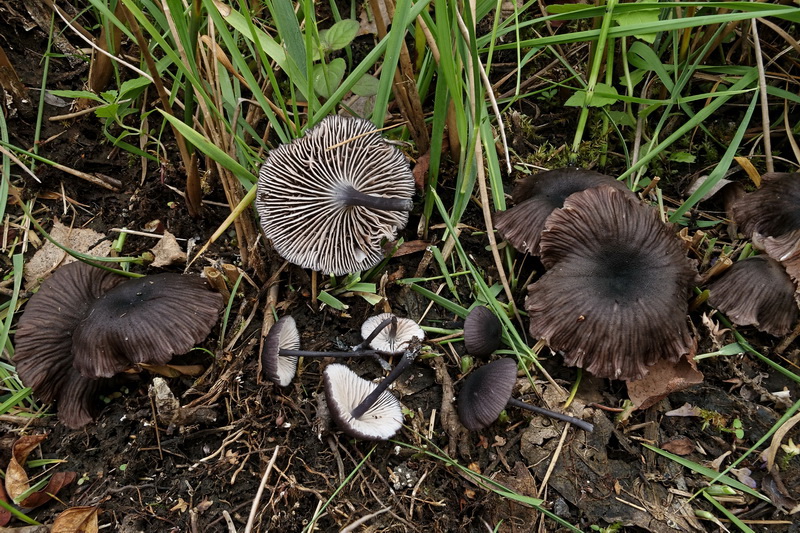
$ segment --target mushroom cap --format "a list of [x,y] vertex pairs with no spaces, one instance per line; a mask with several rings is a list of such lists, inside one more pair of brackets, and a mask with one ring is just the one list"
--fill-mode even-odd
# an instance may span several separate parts
[[509,358],[502,358],[482,366],[473,371],[464,382],[458,397],[458,412],[459,418],[464,426],[471,431],[476,431],[489,426],[495,421],[506,406],[511,396],[516,379],[517,365],[516,360]]
[[607,175],[592,171],[578,168],[563,168],[540,173],[528,177],[517,184],[512,195],[516,205],[509,209],[495,214],[495,226],[503,238],[507,240],[517,250],[534,255],[539,255],[539,242],[547,218],[554,210],[562,207],[565,201],[571,194],[604,184],[632,194],[622,183]]
[[790,276],[796,283],[800,281],[800,230],[796,230],[776,237],[768,237],[763,240],[764,245],[764,249],[769,256],[780,262],[783,267]]
[[296,350],[300,349],[300,335],[294,319],[290,315],[286,315],[277,321],[271,328],[264,342],[261,354],[262,371],[265,377],[282,387],[286,387],[290,384],[296,373],[298,357],[294,356],[281,356],[279,352],[283,349]]
[[330,364],[324,370],[323,377],[326,399],[331,416],[342,431],[352,437],[367,440],[387,440],[396,434],[402,426],[404,418],[399,400],[387,390],[382,393],[371,407],[358,419],[352,417],[351,412],[358,405],[378,386],[360,377],[343,364]]
[[645,374],[648,366],[660,359],[677,360],[682,354],[693,353],[696,347],[687,327],[687,294],[698,276],[693,262],[687,258],[683,245],[670,228],[660,220],[656,210],[637,201],[630,195],[608,186],[600,186],[569,196],[562,209],[556,210],[548,219],[541,240],[541,260],[549,270],[537,281],[529,286],[525,305],[529,314],[531,334],[545,340],[553,350],[563,350],[566,364],[582,367],[596,376],[627,380],[637,379]]
[[382,239],[394,239],[398,230],[404,228],[408,219],[407,211],[385,211],[365,207],[344,205],[340,199],[340,192],[348,186],[371,196],[405,199],[410,203],[414,193],[414,179],[404,155],[381,137],[369,120],[338,116],[328,116],[292,143],[279,146],[270,152],[260,171],[256,206],[265,234],[282,257],[295,264],[327,274],[341,275],[371,268],[383,259]]
[[479,357],[487,357],[497,350],[501,344],[502,326],[500,320],[491,310],[484,306],[478,305],[473,308],[468,314],[464,322],[464,340],[467,353]]
[[709,286],[709,303],[724,313],[737,325],[753,325],[758,329],[775,336],[782,336],[788,333],[800,315],[795,296],[795,288],[788,274],[777,261],[766,255],[758,255],[735,263],[718,279]]
[[73,365],[86,378],[110,377],[136,363],[166,364],[174,355],[186,353],[198,343],[205,339],[218,320],[224,301],[222,295],[211,291],[201,277],[169,273],[164,273],[123,281],[103,294],[88,310],[87,314],[75,330],[72,345]]
[[741,228],[744,233],[751,237],[755,245],[763,249],[762,239],[769,237],[777,237],[800,230],[800,177],[800,173],[768,173],[763,176],[761,188],[745,195],[735,203],[732,210],[734,219]]
[[36,396],[44,402],[58,401],[60,419],[71,428],[80,427],[91,421],[93,412],[91,401],[95,396],[100,383],[82,377],[73,366],[72,340],[74,332],[90,308],[102,294],[123,282],[126,278],[81,262],[74,262],[61,267],[42,283],[38,292],[30,298],[18,322],[15,338],[15,350],[14,361],[19,378],[25,386],[31,387]]
[[[392,325],[386,326],[370,343],[371,348],[382,352],[394,354],[402,352],[407,348],[410,341],[415,338],[421,341],[425,339],[425,333],[416,322],[408,318],[397,317],[397,323],[396,332],[392,335]],[[362,338],[366,339],[374,330],[380,324],[385,320],[394,316],[392,313],[384,313],[368,318],[362,325],[361,332]]]

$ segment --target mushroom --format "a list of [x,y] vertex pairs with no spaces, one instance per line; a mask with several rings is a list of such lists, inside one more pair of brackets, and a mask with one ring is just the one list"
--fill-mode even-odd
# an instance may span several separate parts
[[[136,363],[165,362],[172,354],[188,351],[193,344],[182,344],[189,335],[197,342],[205,337],[213,326],[223,303],[221,296],[206,289],[202,281],[178,274],[159,275],[178,279],[165,281],[158,276],[153,276],[132,280],[81,262],[75,262],[61,267],[43,282],[38,292],[32,296],[19,320],[15,338],[16,350],[14,360],[19,378],[44,402],[57,401],[60,420],[73,429],[91,422],[95,411],[92,401],[105,380],[97,378],[109,376]],[[203,323],[204,331],[178,331],[176,327],[190,327]],[[158,352],[147,352],[146,348],[154,348],[159,338],[163,343]]]
[[529,287],[525,305],[529,314],[531,334],[542,339],[554,350],[561,350],[568,365],[579,366],[599,377],[632,380],[642,377],[649,366],[661,359],[677,361],[681,355],[693,353],[695,346],[687,325],[687,294],[698,276],[694,264],[687,258],[683,245],[670,228],[660,220],[656,210],[639,202],[629,195],[614,188],[603,185],[570,196],[548,219],[541,240],[541,259],[548,271]]
[[344,365],[338,364],[329,364],[323,372],[324,388],[328,407],[332,417],[343,432],[352,437],[369,440],[386,440],[394,436],[402,426],[403,416],[399,400],[386,390],[381,391],[371,403],[369,408],[358,415],[353,411],[366,398],[372,396],[378,386],[360,377]]
[[[293,317],[286,315],[280,319],[273,325],[264,341],[261,353],[261,364],[264,377],[282,387],[288,386],[296,374],[299,357],[361,357],[370,356],[376,358],[384,369],[388,364],[380,357],[381,353],[376,350],[371,350],[358,346],[352,351],[339,352],[341,351],[314,351],[300,350],[300,337],[296,322]],[[387,326],[390,321],[386,321],[381,327]],[[381,330],[377,329],[375,333]]]
[[[384,313],[368,318],[362,325],[361,334],[365,344],[378,351],[390,354],[402,353],[415,338],[420,341],[425,340],[425,333],[415,321],[408,318],[400,318],[391,313]],[[390,321],[388,327],[384,327],[387,320]]]
[[788,333],[800,315],[796,300],[795,287],[786,271],[777,261],[766,255],[759,255],[736,262],[717,280],[709,286],[709,303],[724,313],[737,325],[753,325],[758,329],[775,336],[782,336]]
[[539,255],[539,241],[547,218],[554,210],[563,206],[564,202],[571,194],[604,184],[632,194],[622,183],[607,175],[592,171],[578,168],[562,168],[539,173],[528,177],[517,184],[512,195],[515,206],[507,210],[495,213],[495,226],[499,233],[516,249],[532,255]]
[[800,205],[800,172],[792,173],[768,173],[763,175],[761,187],[756,191],[746,194],[733,205],[733,219],[739,224],[743,232],[750,237],[756,247],[765,251],[773,258],[780,261],[794,280],[800,280]]
[[458,412],[459,418],[464,426],[471,431],[476,431],[487,427],[493,423],[507,406],[512,406],[520,408],[569,423],[588,432],[593,432],[592,424],[579,419],[543,408],[531,405],[512,397],[513,387],[516,381],[517,362],[510,358],[502,358],[482,366],[472,372],[464,382],[458,397]]
[[466,352],[471,355],[482,357],[488,357],[498,349],[501,343],[502,328],[500,320],[497,317],[491,310],[484,306],[478,305],[473,308],[468,314],[464,322],[464,340]]
[[372,123],[366,120],[335,115],[327,117],[300,138],[271,150],[260,170],[256,206],[265,234],[282,257],[295,264],[327,274],[340,275],[364,270],[375,266],[383,257],[381,241],[395,238],[397,231],[404,228],[413,205],[414,179],[404,155],[381,137]]

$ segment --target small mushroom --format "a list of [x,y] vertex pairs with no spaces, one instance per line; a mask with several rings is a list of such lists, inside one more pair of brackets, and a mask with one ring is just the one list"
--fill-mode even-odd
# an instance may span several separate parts
[[378,386],[360,377],[344,365],[338,364],[330,364],[324,370],[323,377],[326,399],[331,416],[343,432],[352,437],[367,440],[387,440],[396,434],[402,426],[403,416],[399,400],[386,390],[380,392],[367,410],[360,414],[355,414],[353,410],[374,393]]
[[458,412],[459,418],[464,426],[471,431],[476,431],[487,427],[493,423],[507,406],[512,406],[520,408],[569,423],[588,432],[593,431],[593,425],[580,419],[528,404],[512,397],[513,387],[516,381],[517,362],[510,358],[502,358],[482,366],[472,372],[464,382],[458,397]]
[[512,195],[515,206],[507,210],[495,214],[495,226],[499,233],[517,250],[534,255],[539,255],[539,242],[547,218],[554,210],[562,207],[565,201],[571,194],[604,184],[632,194],[622,183],[607,175],[592,171],[578,168],[565,168],[552,170],[529,176],[517,184]]
[[299,357],[339,357],[344,358],[369,356],[376,358],[383,367],[388,364],[380,356],[379,352],[358,347],[353,351],[346,352],[332,351],[314,351],[300,350],[300,336],[294,318],[286,314],[273,325],[264,341],[261,354],[261,363],[263,376],[282,387],[288,386],[295,376]]
[[491,310],[484,306],[478,305],[469,312],[464,322],[464,342],[467,353],[479,357],[488,357],[498,349],[501,343],[502,327],[501,322]]
[[695,345],[687,327],[688,294],[697,277],[694,263],[687,258],[685,249],[670,227],[661,221],[656,210],[639,202],[629,195],[614,188],[602,185],[570,196],[548,219],[541,240],[541,259],[548,271],[529,287],[525,305],[529,314],[531,334],[545,340],[552,350],[562,350],[566,364],[581,367],[599,377],[628,380],[640,379],[647,371],[647,367],[662,359],[677,361],[682,354],[694,353]]
[[279,146],[270,152],[260,171],[256,206],[265,234],[272,242],[278,254],[292,263],[328,274],[340,275],[365,270],[374,266],[383,258],[382,240],[395,238],[397,231],[404,228],[413,205],[414,179],[404,155],[381,137],[372,123],[366,120],[335,115],[327,117],[292,143]]
[[744,233],[751,237],[755,245],[761,249],[764,248],[762,240],[768,237],[777,238],[800,230],[800,172],[796,173],[768,173],[763,176],[761,187],[756,191],[746,194],[734,204],[733,209],[734,218]]
[[788,333],[800,315],[796,300],[795,287],[786,271],[777,261],[766,255],[759,255],[736,262],[717,280],[709,286],[709,303],[727,315],[736,325],[753,325],[758,329],[775,336],[782,336]]
[[[362,324],[361,335],[369,346],[377,351],[389,354],[394,354],[403,352],[415,338],[420,341],[425,340],[425,333],[416,322],[410,319],[397,317],[391,313],[383,313],[369,318]],[[390,320],[389,326],[384,322]]]
[[[109,369],[128,367],[137,362],[164,361],[171,349],[178,348],[181,353],[189,350],[178,345],[186,334],[169,328],[195,321],[198,306],[213,308],[214,316],[206,322],[207,328],[198,340],[206,336],[215,323],[222,304],[222,297],[203,288],[199,293],[194,290],[203,284],[186,276],[171,275],[182,279],[178,287],[187,288],[187,294],[180,294],[170,282],[172,289],[162,294],[153,305],[142,302],[157,289],[149,284],[126,302],[122,295],[130,294],[131,281],[145,282],[156,276],[132,280],[81,262],[76,262],[61,267],[43,282],[38,292],[32,296],[19,320],[15,338],[15,353],[14,360],[19,378],[44,402],[57,401],[59,418],[68,427],[77,428],[91,422],[96,411],[93,401],[106,380],[97,378],[114,374]],[[151,358],[138,343],[149,346],[157,328],[167,328],[170,339],[161,347],[165,350]],[[114,300],[124,306],[113,311],[109,306]],[[157,280],[153,285],[163,288],[163,284]]]

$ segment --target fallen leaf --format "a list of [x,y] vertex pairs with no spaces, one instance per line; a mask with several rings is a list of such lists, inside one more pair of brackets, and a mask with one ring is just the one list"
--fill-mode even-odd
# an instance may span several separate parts
[[99,507],[78,507],[68,508],[57,516],[51,528],[51,533],[98,533],[98,519]]
[[410,254],[415,253],[426,250],[431,243],[429,241],[417,240],[403,242],[392,255],[394,258],[401,256]]
[[418,157],[415,165],[412,171],[416,187],[420,190],[424,190],[427,180],[430,163],[430,151]]
[[695,407],[688,403],[685,403],[684,405],[676,409],[669,411],[665,413],[666,416],[687,417],[693,417],[700,416],[701,413],[699,408]]
[[181,498],[180,497],[178,503],[171,508],[170,507],[170,511],[178,511],[181,513],[183,513],[188,510],[189,506],[189,504]]
[[50,500],[65,486],[73,482],[78,475],[74,472],[56,472],[51,477],[48,483],[44,489],[33,493],[18,504],[24,508],[34,508],[44,504]]
[[682,358],[677,363],[662,360],[651,366],[647,375],[642,379],[628,382],[627,386],[629,398],[637,408],[643,410],[653,405],[668,395],[675,392],[703,382],[703,374],[696,369],[696,364],[693,359]]
[[187,258],[186,254],[178,243],[174,235],[165,230],[163,236],[155,246],[151,250],[155,258],[150,266],[159,267],[169,266],[177,263],[185,263]]
[[5,486],[8,496],[14,501],[30,488],[28,476],[23,467],[29,454],[47,437],[44,433],[37,435],[29,435],[21,437],[16,441],[12,447],[12,456],[10,460],[6,471]]
[[[10,511],[0,507],[0,528],[8,524],[11,518],[11,514]],[[11,503],[7,495],[3,484],[0,484],[0,500],[6,503]]]
[[684,456],[690,454],[695,450],[695,446],[692,440],[687,438],[682,438],[678,439],[674,439],[664,443],[661,447],[661,449],[680,456]]
[[789,514],[794,514],[800,511],[800,502],[789,494],[782,480],[777,467],[773,467],[770,471],[762,480],[762,490],[767,494],[774,505],[780,510]]

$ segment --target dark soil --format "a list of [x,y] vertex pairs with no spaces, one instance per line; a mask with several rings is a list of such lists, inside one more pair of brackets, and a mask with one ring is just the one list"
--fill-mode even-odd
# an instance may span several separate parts
[[[407,410],[406,427],[393,441],[376,444],[351,440],[329,426],[320,409],[322,362],[306,362],[293,385],[283,390],[258,378],[258,355],[266,294],[265,280],[250,272],[256,284],[243,283],[235,299],[224,343],[218,327],[204,344],[215,357],[197,351],[178,359],[175,364],[203,364],[203,375],[167,377],[167,384],[189,413],[181,426],[158,423],[149,391],[155,375],[143,370],[112,389],[96,422],[80,430],[69,430],[52,415],[26,427],[11,421],[0,422],[3,468],[8,459],[10,443],[20,434],[47,433],[40,457],[65,460],[56,469],[77,472],[77,481],[58,492],[58,499],[27,514],[45,524],[67,507],[98,505],[106,532],[206,532],[243,531],[264,471],[277,448],[275,464],[258,507],[253,531],[303,531],[316,515],[317,531],[337,531],[367,516],[355,531],[477,532],[554,531],[564,529],[534,509],[488,490],[460,469],[432,456],[448,454],[453,460],[526,496],[543,498],[547,509],[583,530],[618,523],[627,531],[717,531],[719,526],[695,517],[695,510],[715,511],[706,499],[689,497],[709,480],[646,448],[685,438],[694,447],[685,458],[706,465],[730,452],[723,469],[761,439],[786,409],[768,393],[785,389],[796,399],[797,385],[748,355],[709,359],[700,364],[706,381],[628,416],[591,406],[621,407],[628,396],[624,383],[584,377],[572,411],[596,424],[592,435],[570,429],[562,440],[563,425],[509,409],[508,418],[477,434],[467,434],[453,417],[452,392],[461,376],[454,353],[463,353],[463,345],[432,346],[442,357],[420,360],[395,389]],[[157,166],[151,162],[141,183],[141,161],[107,143],[93,114],[57,123],[46,120],[69,110],[46,103],[40,155],[79,170],[107,174],[123,182],[122,191],[108,191],[42,164],[34,169],[41,183],[14,169],[14,183],[25,201],[37,197],[36,218],[48,229],[55,218],[75,227],[88,227],[114,238],[111,228],[141,229],[157,218],[175,236],[204,244],[229,213],[226,207],[205,204],[201,217],[189,217],[183,200],[171,187],[182,191],[184,179],[178,156]],[[311,300],[309,273],[291,265],[278,275],[277,310],[297,318],[304,348],[320,350],[359,343],[360,322],[379,311],[358,297],[347,298],[347,312],[321,308]],[[38,99],[47,34],[24,18],[25,10],[0,0],[0,17],[9,16],[0,31],[0,42],[33,98]],[[532,131],[510,117],[510,140],[522,160],[545,138],[556,147],[575,119],[574,108],[545,108]],[[389,281],[386,286],[387,305],[397,314],[418,319],[425,313],[425,324],[458,328],[457,319],[402,285]],[[756,531],[798,531],[798,524],[771,504],[739,493],[725,503]],[[462,243],[489,277],[494,277],[480,210],[472,203],[466,215]],[[79,89],[86,77],[85,62],[55,56],[50,63],[48,89]],[[387,279],[439,275],[434,262],[418,251],[389,261]],[[238,263],[237,245],[227,233],[189,270],[195,272],[210,264]],[[36,117],[29,111],[7,116],[12,145],[31,148]],[[557,355],[546,354],[542,365],[566,388],[575,380],[575,369],[564,367]],[[691,314],[701,353],[715,350],[701,316],[712,310],[702,305]],[[740,464],[760,486],[766,470],[758,453],[769,445],[769,440]],[[709,423],[697,417],[664,416],[687,402],[719,416]],[[772,354],[779,340],[742,327],[747,339],[762,353]],[[789,494],[800,495],[800,459],[794,459],[782,473]],[[150,238],[130,236],[125,244],[125,255],[138,255],[154,246]],[[543,380],[538,397],[529,387],[516,393],[536,404],[554,394]],[[381,369],[369,359],[353,366],[364,378],[379,378]],[[466,276],[454,281],[465,306],[474,299]],[[778,362],[797,371],[798,348],[795,342]],[[268,276],[282,265],[261,240],[260,254],[276,261],[267,264]],[[521,103],[522,118],[531,120],[542,102]],[[413,242],[420,214],[416,210],[403,236]],[[743,422],[743,440],[725,430],[736,418]],[[220,186],[207,193],[205,200],[226,202]],[[10,253],[2,255],[4,275],[11,273]],[[678,198],[677,180],[667,183],[667,193]],[[439,194],[447,198],[452,183],[444,181]],[[782,439],[800,441],[797,427]],[[723,343],[734,342],[729,332],[721,334]],[[558,166],[558,156],[540,163]],[[22,213],[10,205],[12,220]],[[230,347],[233,330],[242,333]],[[71,206],[64,212],[62,193]],[[525,293],[515,295],[520,306]]]

